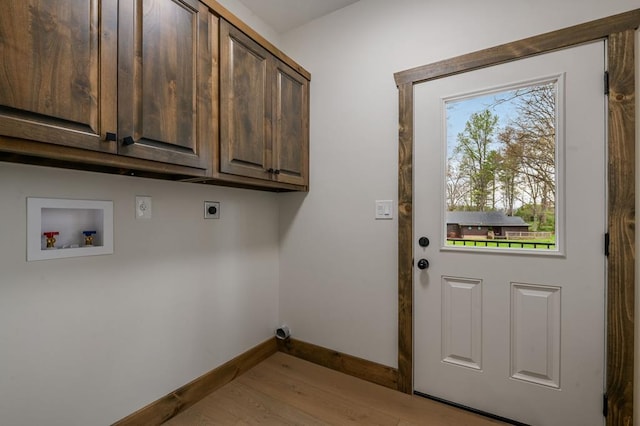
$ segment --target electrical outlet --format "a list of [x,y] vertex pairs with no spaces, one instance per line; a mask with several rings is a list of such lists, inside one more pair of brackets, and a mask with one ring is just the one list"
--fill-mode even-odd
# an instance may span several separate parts
[[204,218],[207,219],[219,219],[220,217],[220,202],[210,201],[205,201],[204,204]]
[[135,196],[135,209],[136,219],[150,219],[152,216],[152,198],[149,196]]

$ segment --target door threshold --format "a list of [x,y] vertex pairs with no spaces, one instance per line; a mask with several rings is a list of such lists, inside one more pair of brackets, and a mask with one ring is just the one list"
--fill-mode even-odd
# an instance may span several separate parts
[[414,390],[414,395],[422,397],[428,399],[473,413],[509,424],[517,426],[529,426],[531,425],[514,420],[490,413],[480,410],[447,400],[427,394]]

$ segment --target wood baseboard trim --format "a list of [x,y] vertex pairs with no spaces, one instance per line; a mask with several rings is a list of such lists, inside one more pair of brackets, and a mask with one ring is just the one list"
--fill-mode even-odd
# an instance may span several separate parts
[[205,397],[212,392],[230,382],[236,378],[278,351],[277,344],[275,338],[271,338],[196,379],[130,415],[116,422],[111,426],[148,425],[159,425],[168,420]]
[[394,368],[386,366],[367,360],[308,343],[294,339],[277,340],[279,351],[334,370],[380,385],[396,390],[398,389],[398,370]]

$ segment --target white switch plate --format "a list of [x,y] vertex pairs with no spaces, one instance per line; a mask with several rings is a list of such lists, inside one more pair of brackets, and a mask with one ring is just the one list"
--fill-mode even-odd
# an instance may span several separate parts
[[149,196],[135,196],[135,211],[136,219],[150,219],[152,216],[152,198]]
[[375,200],[375,219],[393,219],[393,200]]

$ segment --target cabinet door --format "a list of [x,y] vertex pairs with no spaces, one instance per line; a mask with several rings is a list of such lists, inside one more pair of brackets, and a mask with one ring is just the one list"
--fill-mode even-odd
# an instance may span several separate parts
[[119,68],[118,93],[119,153],[128,156],[193,167],[206,168],[211,161],[210,155],[211,133],[203,123],[211,121],[211,90],[212,80],[211,51],[213,42],[210,22],[213,18],[207,7],[195,0],[129,0],[120,2],[119,19]]
[[220,26],[220,98],[220,172],[264,179],[271,179],[271,174],[266,170],[270,167],[271,157],[271,148],[270,123],[271,111],[270,94],[271,86],[268,79],[268,65],[270,56],[267,51],[230,24],[221,19]]
[[309,81],[284,63],[276,60],[274,68],[273,105],[273,159],[276,181],[301,185],[307,185],[308,181],[309,119]]
[[0,135],[8,136],[106,152],[116,152],[116,143],[106,141],[106,133],[116,133],[117,21],[117,0],[24,0],[3,2],[0,20]]

